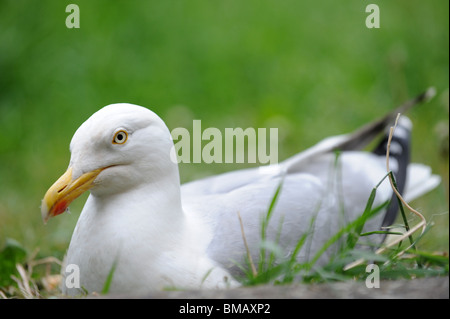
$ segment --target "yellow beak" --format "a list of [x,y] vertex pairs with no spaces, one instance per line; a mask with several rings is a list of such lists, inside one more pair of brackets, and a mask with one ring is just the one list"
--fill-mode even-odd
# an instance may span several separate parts
[[72,178],[72,169],[70,166],[67,171],[48,189],[42,201],[41,212],[44,223],[48,221],[49,218],[56,216],[66,211],[71,202],[93,186],[93,183],[96,178],[104,168],[98,169],[84,174],[74,180]]

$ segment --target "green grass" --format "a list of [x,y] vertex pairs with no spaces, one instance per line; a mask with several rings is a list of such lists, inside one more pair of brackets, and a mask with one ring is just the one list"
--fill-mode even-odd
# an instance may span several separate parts
[[[102,106],[117,102],[129,102],[149,107],[162,117],[170,129],[181,127],[191,128],[193,119],[202,119],[202,127],[218,127],[222,132],[225,127],[279,127],[279,160],[284,159],[312,145],[327,136],[348,132],[381,115],[430,86],[436,86],[437,98],[408,112],[413,124],[412,161],[428,164],[444,180],[438,188],[412,203],[435,225],[420,242],[425,251],[448,251],[449,236],[448,211],[448,137],[437,132],[438,127],[448,130],[448,40],[448,0],[421,0],[377,1],[381,14],[381,28],[376,30],[365,28],[365,1],[349,0],[343,4],[334,0],[308,1],[238,0],[216,1],[199,0],[179,1],[132,1],[80,0],[81,29],[74,30],[65,28],[66,2],[47,0],[38,1],[6,0],[0,3],[0,247],[8,246],[7,238],[15,238],[29,257],[39,260],[52,256],[62,261],[86,195],[71,205],[72,215],[64,214],[44,226],[41,221],[39,206],[45,191],[67,167],[70,157],[68,146],[72,135],[82,122]],[[249,166],[225,164],[181,164],[180,170],[183,183],[204,176]],[[47,265],[39,265],[35,267],[45,273]],[[53,272],[57,265],[49,266]]]
[[[239,265],[245,275],[239,279],[243,286],[252,286],[264,284],[286,285],[296,282],[311,283],[357,280],[367,282],[370,271],[368,266],[376,264],[379,270],[379,280],[408,279],[435,276],[449,276],[449,259],[447,254],[416,249],[420,242],[432,229],[432,224],[427,224],[426,230],[414,239],[411,235],[407,236],[401,233],[388,230],[379,230],[363,233],[362,231],[366,222],[377,215],[387,207],[388,201],[377,207],[373,207],[378,187],[387,177],[394,178],[392,173],[388,173],[372,191],[367,201],[365,209],[359,217],[345,225],[328,239],[309,259],[299,262],[297,257],[302,249],[308,249],[308,242],[313,236],[315,218],[311,218],[309,230],[301,234],[294,249],[288,256],[279,243],[279,237],[273,242],[267,240],[267,230],[279,196],[282,191],[283,181],[278,186],[265,215],[261,220],[261,238],[259,259],[256,266],[251,258],[245,237],[245,231],[241,223],[243,240],[247,249],[247,266]],[[48,285],[48,278],[59,277],[59,270],[50,273],[48,265],[55,264],[61,265],[59,261],[53,259],[43,260],[35,260],[35,255],[27,256],[26,250],[16,241],[9,239],[0,254],[0,293],[3,298],[45,298],[62,296],[56,286]],[[398,244],[383,243],[381,247],[385,247],[384,253],[379,253],[375,246],[360,241],[361,238],[378,234],[401,236],[402,241]],[[318,259],[335,244],[339,247],[325,265],[317,265]],[[101,294],[108,294],[117,263],[114,263],[105,281]],[[47,266],[47,272],[35,271],[34,267],[41,264]],[[410,224],[396,225],[396,228],[404,228],[405,232],[410,229]],[[404,215],[403,204],[400,200],[400,209]],[[410,244],[401,244],[409,238]],[[283,231],[280,221],[279,234]],[[176,286],[169,290],[178,290]],[[209,276],[209,271],[202,280]]]
[[[394,181],[393,185],[396,186],[393,174],[389,172],[373,189],[367,201],[365,209],[359,217],[345,225],[328,239],[321,248],[306,260],[298,262],[298,255],[302,249],[307,249],[308,238],[312,238],[315,220],[314,216],[310,222],[310,229],[301,235],[294,249],[288,255],[280,245],[277,239],[269,244],[266,240],[266,232],[274,208],[282,187],[282,183],[277,188],[266,214],[261,223],[261,239],[259,259],[256,268],[251,257],[247,252],[247,267],[240,266],[245,275],[240,281],[245,285],[250,286],[264,284],[289,284],[300,281],[306,283],[317,283],[333,281],[359,280],[363,281],[368,279],[368,265],[376,264],[379,268],[380,280],[387,279],[412,279],[420,277],[441,276],[448,276],[449,268],[448,254],[418,250],[417,247],[425,236],[432,228],[432,224],[427,224],[424,232],[419,234],[415,241],[412,234],[408,236],[404,234],[411,228],[407,221],[402,225],[395,225],[396,228],[403,228],[404,232],[394,232],[389,229],[383,230],[374,229],[368,232],[362,232],[366,222],[384,210],[390,202],[384,203],[377,207],[373,207],[378,188],[388,176]],[[362,241],[359,239],[379,234],[386,235],[394,235],[392,240],[385,241],[380,248],[371,243]],[[333,245],[338,245],[337,252],[333,254],[325,265],[318,265],[318,261]],[[398,196],[400,211],[405,215],[403,203]],[[394,239],[401,242],[395,245],[391,243]],[[409,245],[401,244],[409,238]]]

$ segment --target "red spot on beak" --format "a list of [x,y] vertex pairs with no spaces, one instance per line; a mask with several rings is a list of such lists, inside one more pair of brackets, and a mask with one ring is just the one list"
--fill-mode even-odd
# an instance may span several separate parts
[[54,216],[56,216],[66,211],[66,210],[68,206],[66,201],[63,200],[56,204],[56,205],[53,210],[54,214]]

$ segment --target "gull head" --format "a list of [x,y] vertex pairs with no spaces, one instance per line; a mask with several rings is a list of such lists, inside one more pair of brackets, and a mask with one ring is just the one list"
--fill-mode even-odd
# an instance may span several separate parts
[[50,218],[65,212],[72,201],[88,190],[95,196],[107,196],[116,194],[127,190],[141,187],[150,183],[159,183],[162,179],[169,178],[171,172],[178,174],[176,163],[170,160],[170,154],[173,149],[173,142],[169,131],[164,122],[153,112],[141,106],[123,103],[107,105],[95,113],[78,128],[74,135],[70,144],[71,157],[68,169],[49,189],[42,200],[41,211],[42,217],[45,223]]

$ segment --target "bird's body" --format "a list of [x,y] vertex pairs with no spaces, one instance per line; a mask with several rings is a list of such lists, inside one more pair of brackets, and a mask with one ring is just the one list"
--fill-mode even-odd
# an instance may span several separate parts
[[[180,185],[178,167],[170,158],[173,147],[173,141],[165,124],[156,114],[145,108],[127,104],[116,104],[105,107],[96,113],[77,130],[71,143],[72,156],[68,171],[49,191],[44,199],[42,209],[44,219],[62,213],[73,199],[87,189],[91,191],[74,231],[66,258],[66,264],[76,264],[80,270],[81,286],[90,292],[101,291],[109,272],[114,268],[110,292],[140,294],[168,287],[189,288],[208,288],[232,287],[238,285],[235,276],[240,272],[236,264],[245,265],[246,252],[239,220],[240,215],[248,246],[253,258],[257,261],[261,242],[261,221],[266,215],[277,188],[282,185],[267,231],[267,239],[278,242],[286,255],[291,253],[302,234],[311,230],[309,249],[299,252],[298,259],[304,261],[322,246],[326,240],[347,222],[353,220],[363,212],[371,191],[386,175],[385,158],[369,152],[345,151],[338,155],[331,151],[355,137],[349,135],[326,140],[312,148],[276,165],[232,172]],[[410,177],[405,193],[419,184],[424,185],[417,194],[422,194],[435,186],[437,182],[425,166],[409,165],[409,173],[425,172],[420,181]],[[393,192],[386,180],[378,189],[374,207],[390,199]],[[365,225],[372,230],[379,229],[383,215]],[[63,281],[62,290],[68,294],[77,294],[81,290],[67,287]],[[313,231],[309,228],[314,218]]]

